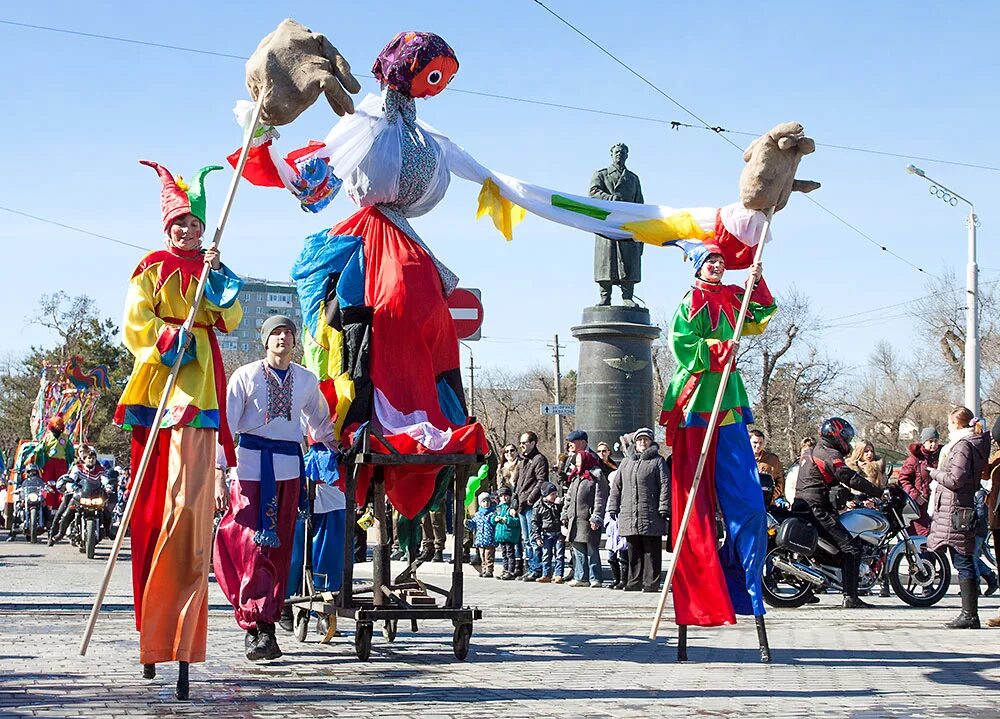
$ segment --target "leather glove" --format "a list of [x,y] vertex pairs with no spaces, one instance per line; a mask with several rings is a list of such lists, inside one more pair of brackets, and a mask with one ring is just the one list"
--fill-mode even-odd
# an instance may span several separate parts
[[609,512],[609,515],[611,519],[617,521],[619,514],[618,512]]
[[662,520],[667,521],[669,520],[669,516],[670,516],[668,512],[660,512],[659,515]]

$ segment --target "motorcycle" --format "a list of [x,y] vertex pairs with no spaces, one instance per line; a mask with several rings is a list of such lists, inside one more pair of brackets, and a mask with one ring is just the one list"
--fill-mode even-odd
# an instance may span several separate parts
[[21,484],[17,491],[17,499],[15,509],[15,528],[19,524],[23,527],[26,539],[32,543],[38,543],[38,535],[46,529],[46,521],[45,502],[50,490],[39,476],[28,476]]
[[75,512],[69,534],[71,543],[90,559],[94,558],[96,545],[106,534],[105,529],[106,525],[105,521],[111,482],[106,476],[95,478],[82,476],[76,484],[69,511]]
[[[881,583],[886,573],[893,592],[906,604],[917,607],[933,606],[946,594],[950,584],[951,572],[949,563],[942,552],[928,550],[926,537],[909,536],[906,530],[912,520],[920,516],[919,507],[897,486],[885,499],[875,501],[875,508],[857,508],[842,513],[839,519],[860,547],[859,593],[866,593]],[[769,551],[764,561],[763,585],[765,603],[774,607],[794,608],[808,603],[814,594],[828,589],[842,591],[839,550],[833,543],[820,537],[816,527],[793,506],[790,510],[771,510],[768,515]]]

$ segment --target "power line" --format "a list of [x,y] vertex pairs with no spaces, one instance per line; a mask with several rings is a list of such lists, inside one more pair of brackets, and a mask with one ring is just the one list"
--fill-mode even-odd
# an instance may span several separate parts
[[[1000,172],[1000,166],[984,165],[944,159],[865,148],[853,146],[829,143],[815,142],[816,146],[860,153],[943,164],[969,168]],[[683,128],[706,130],[718,133],[725,133],[753,137],[758,137],[764,133],[733,130],[718,126],[710,127],[706,125],[698,125],[676,121],[670,121],[671,128],[677,130]],[[646,119],[658,122],[666,122],[649,118],[636,117],[633,119]]]
[[[631,67],[588,35],[564,18],[550,9],[540,0],[532,0],[538,5],[637,78],[702,124],[705,129],[713,130],[717,136],[742,153],[743,149],[724,134],[724,129],[719,126],[712,126],[702,118]],[[816,200],[806,195],[807,199],[872,244],[922,273],[929,274],[921,268],[872,238],[851,223]]]
[[[686,113],[700,122],[706,127],[710,127],[708,123],[698,115],[630,66],[570,22],[549,8],[540,0],[534,0],[535,3],[576,33],[631,74]],[[720,134],[725,141],[741,152],[744,150],[728,138]]]
[[124,43],[192,53],[246,61],[247,57],[238,55],[188,47],[153,42],[95,33],[32,24],[0,19],[0,24],[59,33],[64,34],[119,42]]
[[[702,123],[698,125],[660,118],[549,101],[460,88],[449,86],[449,92],[565,110],[667,125],[674,129],[685,128],[708,130],[720,135],[724,133],[752,137],[757,137],[764,133],[728,129],[720,126],[710,126],[699,117],[601,47],[594,41],[573,26],[568,24],[573,29],[655,90]],[[248,56],[136,39],[0,19],[0,24],[11,26],[162,49],[246,61]],[[854,152],[1000,172],[1000,166],[987,165],[845,145],[816,142],[817,146]],[[375,79],[371,74],[354,73],[356,77]],[[539,2],[551,15],[558,16]]]
[[0,206],[0,210],[48,224],[77,232],[125,246],[149,252],[151,248],[138,245],[80,228],[11,208]]

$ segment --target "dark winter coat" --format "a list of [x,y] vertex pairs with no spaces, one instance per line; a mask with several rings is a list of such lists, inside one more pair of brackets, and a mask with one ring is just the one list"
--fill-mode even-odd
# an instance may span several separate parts
[[[568,541],[573,542],[590,543],[599,542],[602,533],[603,521],[609,495],[609,482],[597,465],[596,456],[588,451],[589,455],[582,469],[574,469],[569,487],[564,497],[562,516],[563,523],[569,530]],[[591,529],[590,522],[597,523],[598,529]]]
[[538,540],[544,539],[544,533],[556,533],[560,532],[560,518],[561,514],[559,505],[555,503],[550,503],[543,498],[538,500],[534,505],[531,523],[531,534],[530,541],[537,544]]
[[618,514],[618,531],[621,536],[662,536],[666,534],[667,524],[660,514],[668,514],[671,508],[670,465],[659,453],[658,445],[654,443],[637,458],[628,457],[622,461],[611,485],[607,511]]
[[498,506],[495,518],[496,525],[495,534],[496,543],[517,543],[521,537],[521,531],[520,518],[516,515],[511,513],[511,505],[502,503]]
[[975,543],[975,530],[960,533],[952,527],[952,515],[959,508],[973,508],[975,495],[980,486],[980,477],[989,457],[990,437],[985,433],[972,433],[958,440],[951,448],[941,467],[930,471],[931,478],[937,482],[928,545],[928,549],[935,550],[947,546],[962,554],[970,555],[974,553]]
[[912,531],[921,536],[925,536],[929,533],[930,525],[930,518],[927,511],[927,506],[930,494],[930,471],[937,467],[941,449],[940,445],[934,452],[928,452],[921,443],[913,443],[908,446],[908,456],[899,472],[899,484],[916,503],[920,509],[922,515],[912,522]]
[[547,458],[538,451],[536,447],[524,457],[520,461],[514,490],[521,510],[532,506],[541,498],[541,490],[548,481],[549,465]]

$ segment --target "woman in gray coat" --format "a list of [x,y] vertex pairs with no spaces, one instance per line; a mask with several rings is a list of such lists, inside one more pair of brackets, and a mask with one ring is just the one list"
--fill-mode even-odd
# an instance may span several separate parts
[[574,578],[570,586],[585,586],[589,582],[590,587],[602,587],[603,579],[599,546],[609,492],[608,481],[599,467],[599,460],[592,450],[588,448],[576,455],[576,463],[569,475],[570,483],[565,495],[562,516],[563,525],[568,527],[568,541],[572,543],[574,559]]
[[928,549],[935,550],[948,547],[952,562],[958,573],[962,604],[962,610],[959,616],[944,626],[957,629],[980,628],[978,613],[978,579],[973,557],[975,552],[974,497],[980,485],[980,479],[989,456],[990,438],[968,408],[960,407],[952,411],[949,417],[949,442],[942,450],[938,468],[930,470],[930,477],[936,485],[931,487],[931,524],[928,540]]
[[653,440],[653,431],[643,427],[633,435],[636,453],[627,456],[619,467],[610,490],[608,511],[613,518],[617,518],[619,534],[628,542],[628,577],[624,591],[658,592],[662,558],[662,537],[667,534],[667,525],[671,504],[669,463],[659,453],[659,447]]

